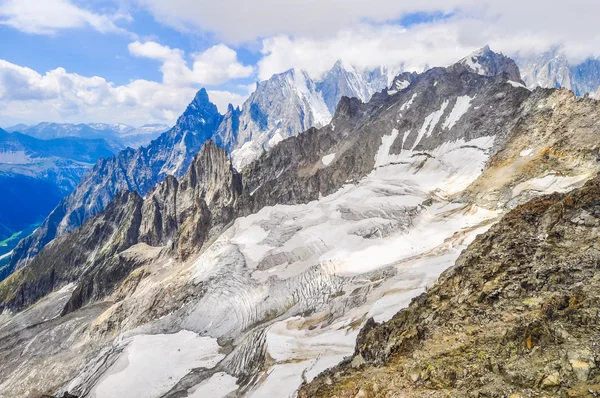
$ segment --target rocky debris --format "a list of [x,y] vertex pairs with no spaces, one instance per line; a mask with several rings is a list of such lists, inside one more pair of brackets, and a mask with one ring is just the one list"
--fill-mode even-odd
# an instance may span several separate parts
[[[593,396],[600,392],[600,302],[596,299],[600,293],[600,242],[597,238],[600,218],[600,177],[596,177],[584,186],[569,193],[544,196],[517,207],[486,233],[479,236],[459,258],[454,266],[443,273],[436,285],[415,299],[388,322],[379,325],[370,320],[360,332],[353,358],[324,373],[301,389],[298,397],[353,397],[362,394],[369,397],[481,396],[490,397],[521,396]],[[582,214],[593,214],[594,222],[588,225],[574,222]],[[352,363],[363,364],[353,368]]]

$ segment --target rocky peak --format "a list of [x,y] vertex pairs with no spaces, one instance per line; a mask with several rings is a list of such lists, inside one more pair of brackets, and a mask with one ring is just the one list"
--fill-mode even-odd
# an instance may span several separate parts
[[486,76],[496,76],[505,73],[508,75],[510,80],[520,83],[523,83],[517,64],[510,58],[500,53],[493,52],[488,45],[474,52],[461,60],[456,64],[462,65],[470,71],[476,73]]
[[296,69],[292,69],[285,72],[274,75],[268,80],[258,83],[257,88],[243,105],[239,117],[239,129],[237,136],[233,130],[235,119],[234,115],[225,121],[232,126],[219,133],[223,137],[235,137],[234,145],[224,147],[234,147],[231,152],[236,168],[241,168],[260,155],[263,151],[271,148],[279,142],[288,137],[296,135],[312,126],[322,127],[331,120],[331,115],[321,95],[317,90],[315,83],[306,72]]
[[90,217],[104,209],[118,193],[125,190],[134,191],[144,196],[169,174],[180,177],[187,171],[194,155],[198,153],[207,140],[213,138],[223,118],[215,105],[211,103],[206,90],[202,89],[198,92],[193,100],[178,120],[175,126],[148,145],[135,150],[128,148],[111,157],[99,161],[81,180],[79,184],[71,194],[63,199],[59,205],[46,219],[34,233],[19,243],[13,252],[9,266],[14,269],[23,266],[29,261],[48,243],[56,237],[73,231]]
[[218,111],[218,107],[209,100],[208,92],[203,88],[198,91],[194,98],[183,113],[178,119],[176,125],[180,130],[189,129],[193,130],[198,125],[207,125],[216,126],[221,122],[222,118]]

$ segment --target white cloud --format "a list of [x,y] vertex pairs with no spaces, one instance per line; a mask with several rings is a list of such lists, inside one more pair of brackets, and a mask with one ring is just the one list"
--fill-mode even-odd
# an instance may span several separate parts
[[[70,73],[61,67],[47,72],[43,75],[31,69],[0,60],[0,117],[6,125],[19,122],[33,123],[43,121],[82,122],[122,122],[137,125],[156,122],[173,123],[193,98],[197,90],[189,86],[171,86],[166,84],[144,80],[135,80],[125,85],[115,85],[100,77],[86,77]],[[219,108],[221,112],[225,112],[228,102],[232,101],[236,105],[242,102],[246,97],[240,94],[214,90],[209,92],[209,97]]]
[[193,65],[191,69],[187,66],[184,51],[177,49],[173,49],[151,41],[143,43],[136,41],[129,45],[129,52],[136,56],[158,60],[162,62],[161,71],[163,75],[163,82],[170,85],[181,86],[192,84],[217,85],[224,83],[232,79],[249,77],[253,72],[253,67],[241,64],[237,59],[237,54],[234,50],[223,44],[218,44],[200,53],[192,55]]
[[264,55],[258,64],[260,79],[265,79],[274,74],[295,67],[305,70],[313,77],[318,78],[332,66],[338,58],[364,69],[385,66],[392,68],[401,67],[406,70],[421,70],[429,66],[444,66],[454,62],[471,52],[474,47],[461,44],[458,39],[461,30],[456,24],[444,23],[432,25],[424,25],[406,29],[397,25],[385,25],[375,26],[364,24],[354,29],[341,31],[331,37],[323,39],[299,38],[295,39],[285,36],[279,36],[263,40],[262,52]]
[[[207,0],[137,0],[138,4],[146,7],[159,21],[181,30],[199,30],[213,32],[228,42],[239,42],[250,41],[258,38],[282,34],[318,37],[331,34],[365,20],[380,22],[396,18],[406,12],[440,10],[451,11],[454,6],[453,2],[445,0],[411,1],[384,0],[358,1],[320,0],[288,0],[284,2],[277,0],[222,0],[218,2]],[[474,0],[463,0],[462,3],[474,2]]]
[[[450,22],[456,25],[450,33],[457,51],[466,48],[475,48],[489,42],[508,52],[544,50],[553,45],[564,44],[568,56],[575,62],[589,56],[600,55],[600,33],[597,28],[597,17],[600,11],[600,3],[596,0],[557,0],[550,3],[546,0],[434,0],[411,1],[393,0],[350,1],[328,0],[289,0],[284,3],[278,0],[222,0],[217,2],[205,0],[133,0],[145,7],[161,22],[175,28],[186,31],[210,32],[228,43],[251,42],[268,38],[286,36],[295,44],[306,47],[306,43],[313,43],[318,46],[329,45],[345,32],[351,32],[355,36],[360,35],[366,22],[376,26],[390,24],[409,13],[422,12],[439,12],[453,15]],[[436,58],[438,52],[447,53],[449,40],[444,39],[438,42],[431,40],[426,50]],[[398,52],[407,41],[400,41],[394,50]],[[430,26],[442,25],[447,22],[434,21]],[[347,53],[353,49],[342,49]]]
[[52,35],[63,29],[90,27],[102,33],[114,32],[119,33],[128,33],[123,29],[114,24],[116,20],[127,18],[127,16],[122,14],[109,15],[99,14],[77,7],[68,0],[0,0],[0,24],[7,25],[27,33]]

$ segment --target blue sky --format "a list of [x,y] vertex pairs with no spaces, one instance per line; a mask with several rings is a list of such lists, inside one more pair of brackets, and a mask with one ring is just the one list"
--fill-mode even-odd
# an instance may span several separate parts
[[[419,70],[428,66],[449,64],[487,43],[494,49],[510,54],[542,51],[553,45],[564,45],[568,56],[575,61],[598,54],[599,34],[595,28],[596,3],[586,0],[556,1],[551,8],[542,0],[517,1],[513,0],[427,0],[418,2],[402,0],[341,1],[337,0],[222,0],[218,2],[200,0],[0,0],[0,126],[45,121],[70,122],[123,122],[137,125],[152,122],[173,123],[199,87],[207,87],[212,100],[223,110],[229,102],[239,105],[247,98],[255,82],[294,67],[304,69],[317,80],[340,58],[362,69],[384,66],[398,70]],[[582,13],[581,6],[591,12]]]

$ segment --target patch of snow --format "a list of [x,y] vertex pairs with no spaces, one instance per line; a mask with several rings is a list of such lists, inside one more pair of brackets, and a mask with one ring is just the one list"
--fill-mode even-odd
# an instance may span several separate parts
[[202,337],[191,331],[183,330],[175,334],[142,335],[134,336],[131,342],[117,361],[95,387],[90,395],[99,398],[111,398],[134,397],[157,398],[162,396],[167,392],[183,377],[191,370],[199,367],[212,368],[225,356],[219,352],[219,346],[214,338]]
[[533,150],[531,147],[520,152],[520,157],[526,157],[530,156],[533,152]]
[[590,177],[588,175],[568,176],[560,176],[551,173],[543,177],[530,179],[530,180],[523,182],[514,187],[512,193],[514,198],[525,191],[536,191],[548,194],[555,192],[564,192],[580,185]]
[[335,159],[336,153],[332,153],[322,157],[321,162],[326,166],[327,166]]
[[442,128],[450,130],[460,119],[468,110],[470,106],[471,102],[475,97],[472,98],[466,95],[464,96],[457,97],[455,104],[451,112],[443,123]]
[[476,55],[472,55],[467,57],[463,60],[463,64],[469,68],[474,72],[481,75],[485,75],[485,71],[482,65],[478,62],[477,57]]
[[399,80],[395,82],[395,84],[394,88],[399,91],[404,89],[408,87],[411,84],[407,81],[405,80],[399,81]]
[[11,251],[2,255],[0,255],[0,260],[1,260],[8,257],[12,255],[13,251]]
[[390,151],[391,147],[398,136],[400,132],[396,129],[393,129],[391,133],[382,137],[382,141],[381,145],[376,154],[375,159],[375,168],[392,163],[397,156],[391,155],[390,157]]
[[506,82],[514,87],[518,87],[525,88],[527,89],[528,88],[524,85],[518,82],[513,81],[509,80]]
[[238,389],[237,379],[223,372],[219,372],[214,374],[211,378],[207,380],[195,387],[189,390],[188,398],[225,398],[230,393]]
[[278,143],[284,140],[283,139],[283,138],[280,133],[279,134],[280,129],[278,129],[268,142],[268,145],[271,147],[275,146]]
[[403,111],[409,109],[412,104],[417,96],[418,93],[414,93],[411,98],[400,107],[400,111]]

